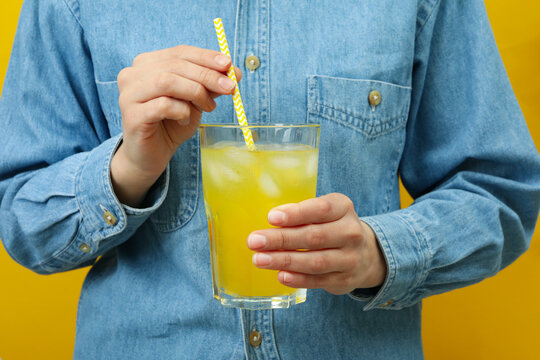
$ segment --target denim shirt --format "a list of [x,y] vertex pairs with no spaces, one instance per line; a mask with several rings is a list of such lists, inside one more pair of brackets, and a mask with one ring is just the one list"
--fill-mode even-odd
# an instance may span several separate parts
[[[421,299],[478,282],[511,263],[528,248],[538,213],[540,198],[540,161],[497,51],[482,0],[424,0],[306,1],[260,0],[256,1],[28,0],[24,3],[0,105],[0,124],[3,134],[0,144],[0,237],[9,254],[19,263],[39,273],[54,273],[91,265],[80,296],[74,357],[80,359],[422,359],[421,328]],[[334,296],[322,290],[309,290],[307,302],[285,310],[245,311],[222,307],[212,296],[207,224],[204,208],[197,135],[182,145],[148,195],[145,208],[131,208],[120,203],[113,192],[109,172],[111,158],[121,139],[122,126],[116,77],[138,54],[183,44],[219,50],[212,19],[222,17],[234,63],[244,71],[240,87],[249,122],[266,123],[321,123],[318,195],[339,191],[352,199],[359,217],[374,229],[389,268],[384,284],[378,289],[358,289],[345,296]],[[217,99],[217,110],[202,117],[205,123],[235,123],[234,108],[229,95]],[[415,201],[410,207],[400,210],[399,177]],[[246,69],[245,58],[253,54],[261,61],[257,70]],[[255,329],[263,338],[259,346],[251,345],[248,336]],[[379,91],[381,103],[370,101],[371,91]]]

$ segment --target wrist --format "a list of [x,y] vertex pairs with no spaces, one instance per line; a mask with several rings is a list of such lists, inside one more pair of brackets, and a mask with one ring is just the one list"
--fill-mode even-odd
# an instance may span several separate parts
[[114,191],[119,201],[123,204],[136,208],[141,207],[143,203],[148,191],[157,180],[161,174],[148,174],[143,172],[137,167],[132,164],[126,156],[124,147],[121,144],[113,156],[111,161],[110,174]]

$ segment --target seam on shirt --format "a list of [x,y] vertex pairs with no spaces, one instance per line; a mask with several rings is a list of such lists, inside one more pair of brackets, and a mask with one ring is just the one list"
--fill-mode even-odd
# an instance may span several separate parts
[[[421,22],[421,24],[417,31],[416,30],[415,39],[419,37],[425,27],[425,26],[429,21],[431,18],[433,14],[435,9],[440,2],[440,0],[426,0],[419,6],[418,11],[419,13],[421,8],[426,8],[426,15],[425,17],[421,19],[417,18],[417,21]],[[429,2],[433,2],[430,4],[425,4]],[[428,9],[429,5],[430,6],[432,7]]]
[[370,79],[346,78],[347,77],[337,77],[325,75],[316,75],[316,74],[308,76],[308,81],[310,77],[313,78],[321,78],[343,80],[347,81],[365,83],[369,82],[370,83],[374,83],[386,85],[394,87],[402,88],[403,89],[412,90],[412,87],[410,86],[403,85],[389,82],[385,81]]
[[[39,263],[38,266],[50,272],[56,272],[60,269],[48,265],[53,261],[65,262],[59,259],[60,256],[66,252],[69,251],[81,236],[81,231],[84,225],[84,221],[80,216],[81,220],[78,225],[77,230],[72,239],[69,241],[67,245],[53,253],[53,254],[44,260]],[[82,210],[80,202],[77,196],[77,185],[79,182],[81,172],[82,174],[82,169],[85,162],[88,157],[88,154],[85,159],[79,163],[79,165],[75,172],[75,179],[73,187],[74,199],[77,206],[77,211],[80,215]],[[75,266],[80,263],[77,261],[69,263],[70,266]],[[81,260],[85,255],[81,255]]]
[[117,81],[116,80],[108,81],[101,81],[97,79],[94,79],[95,83],[99,85],[106,85],[117,84]]
[[418,243],[419,249],[427,249],[422,251],[422,263],[423,269],[422,274],[417,280],[414,284],[414,292],[416,292],[420,285],[420,284],[424,283],[428,275],[428,269],[433,258],[433,252],[429,242],[423,234],[423,232],[417,231],[415,230],[419,227],[414,218],[405,213],[402,214],[397,214],[408,227],[413,234]]
[[77,1],[73,0],[71,0],[72,5],[68,4],[68,1],[66,0],[62,0],[73,16],[81,28],[82,30],[83,28],[83,27],[80,20],[79,11],[80,7]]

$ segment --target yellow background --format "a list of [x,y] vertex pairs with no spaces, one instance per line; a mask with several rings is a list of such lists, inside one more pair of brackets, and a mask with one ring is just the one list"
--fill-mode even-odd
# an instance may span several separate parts
[[[423,325],[423,335],[426,359],[540,359],[540,230],[535,233],[530,250],[512,265],[494,277],[472,286],[424,300]],[[71,359],[74,340],[76,308],[81,285],[87,269],[49,276],[36,275],[13,262],[0,245],[0,360],[37,359]],[[485,0],[499,48],[518,99],[521,105],[537,147],[540,143],[540,25],[540,2],[533,0],[514,2],[495,0]],[[4,0],[0,6],[0,85],[3,81],[22,0]],[[405,194],[402,201],[405,206],[411,202]]]

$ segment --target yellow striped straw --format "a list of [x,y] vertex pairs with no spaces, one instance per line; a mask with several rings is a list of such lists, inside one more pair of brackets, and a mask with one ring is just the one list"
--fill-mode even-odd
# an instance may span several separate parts
[[[231,67],[227,70],[227,76],[236,84],[233,94],[233,100],[238,122],[242,127],[245,142],[249,150],[252,151],[256,150],[256,149],[251,131],[248,127],[248,124],[243,105],[238,87],[238,85],[234,70],[234,67],[231,63]],[[215,18],[214,21],[215,28],[221,52],[231,58],[221,18]]]

